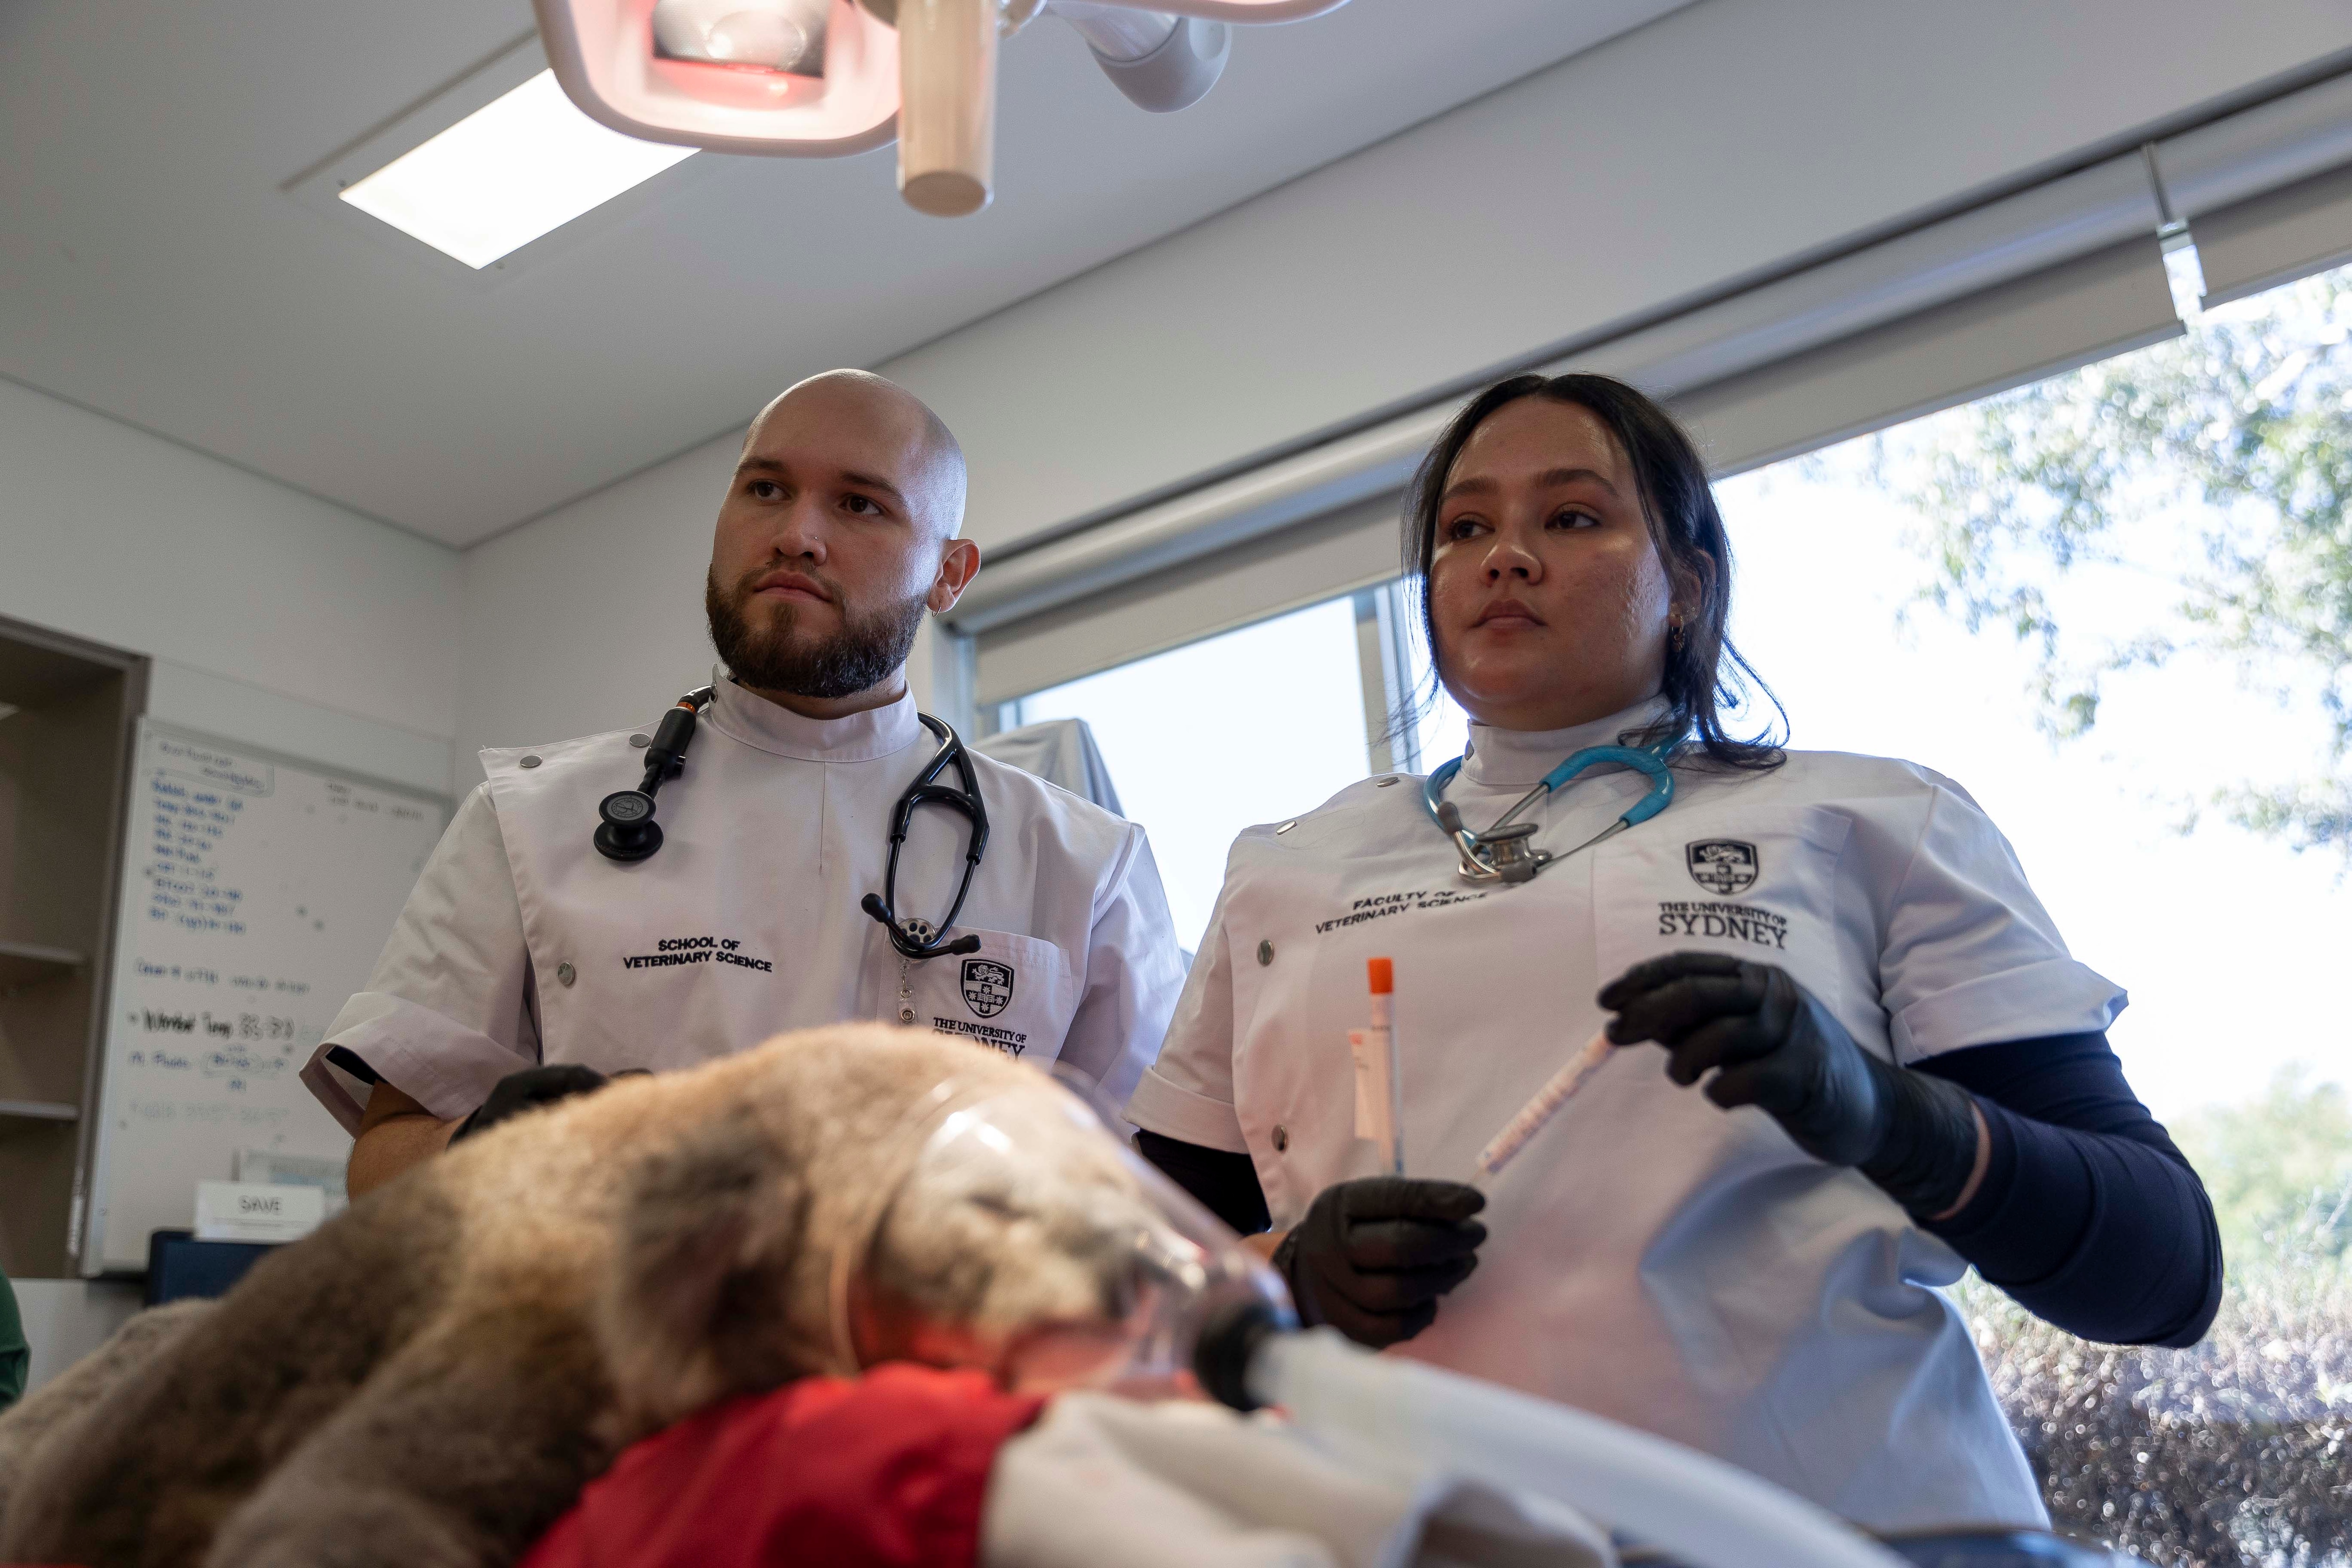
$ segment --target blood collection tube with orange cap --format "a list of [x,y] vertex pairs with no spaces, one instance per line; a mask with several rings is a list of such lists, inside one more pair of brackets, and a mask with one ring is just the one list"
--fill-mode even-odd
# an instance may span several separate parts
[[1370,1016],[1368,1026],[1348,1030],[1355,1082],[1355,1135],[1382,1150],[1389,1173],[1402,1175],[1401,1072],[1394,1041],[1392,1011],[1393,965],[1390,958],[1370,959]]
[[1359,1088],[1358,1134],[1385,1145],[1390,1173],[1401,1176],[1405,1173],[1402,1133],[1402,1072],[1393,1028],[1393,962],[1388,957],[1373,957],[1367,962],[1370,1000],[1369,1028],[1349,1033],[1356,1052]]

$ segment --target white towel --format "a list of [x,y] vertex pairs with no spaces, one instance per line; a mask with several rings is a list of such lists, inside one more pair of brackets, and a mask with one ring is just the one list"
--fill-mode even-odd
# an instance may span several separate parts
[[982,1568],[1616,1568],[1605,1533],[1582,1517],[1547,1500],[1509,1496],[1475,1482],[1440,1476],[1410,1485],[1343,1468],[1276,1418],[1243,1417],[1214,1405],[1142,1404],[1099,1394],[1074,1393],[1058,1396],[1037,1424],[1002,1448],[992,1474],[982,1527]]

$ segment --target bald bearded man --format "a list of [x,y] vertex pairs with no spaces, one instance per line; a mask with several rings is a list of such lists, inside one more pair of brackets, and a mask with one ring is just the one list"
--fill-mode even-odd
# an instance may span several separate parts
[[1142,829],[1014,768],[966,753],[990,826],[985,850],[951,925],[972,828],[953,808],[918,809],[898,863],[895,933],[860,906],[885,887],[894,805],[946,744],[918,716],[903,669],[923,615],[950,609],[981,566],[978,546],[959,537],[966,488],[961,448],[931,410],[882,377],[840,370],[799,384],[771,403],[751,426],[718,520],[705,592],[710,634],[720,660],[682,773],[657,796],[661,848],[644,859],[616,860],[591,845],[603,797],[638,783],[649,736],[627,731],[480,753],[488,781],[467,796],[425,868],[365,990],[350,999],[302,1074],[307,1085],[355,1136],[348,1183],[355,1196],[494,1121],[635,1069],[663,1070],[742,1050],[782,1030],[864,1018],[926,1026],[1034,1063],[1069,1062],[1120,1103],[1158,1049],[1183,977],[1170,914]]

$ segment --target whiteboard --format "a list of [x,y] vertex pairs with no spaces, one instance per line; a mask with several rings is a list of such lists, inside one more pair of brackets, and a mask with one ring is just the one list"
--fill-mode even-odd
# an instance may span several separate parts
[[100,1119],[87,1189],[88,1225],[80,1258],[84,1274],[145,1268],[151,1231],[191,1226],[196,1182],[232,1179],[244,1152],[344,1159],[351,1141],[297,1078],[346,999],[362,987],[449,815],[446,800],[142,719],[131,785],[99,1097]]

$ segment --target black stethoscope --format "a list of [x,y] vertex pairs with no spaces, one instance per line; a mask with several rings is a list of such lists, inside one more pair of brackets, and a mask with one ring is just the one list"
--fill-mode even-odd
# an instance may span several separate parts
[[[909,961],[978,952],[982,944],[977,935],[941,942],[942,931],[952,927],[965,901],[990,836],[987,814],[965,746],[950,725],[929,715],[918,713],[919,721],[942,742],[934,756],[902,793],[893,809],[884,890],[865,896],[860,907],[886,928],[896,952]],[[648,858],[661,847],[664,835],[655,819],[656,793],[663,783],[680,775],[699,714],[714,699],[714,689],[708,686],[684,695],[664,716],[646,749],[646,772],[638,788],[611,793],[599,804],[600,825],[592,836],[594,847],[611,860],[630,864]],[[946,806],[966,816],[971,830],[961,883],[949,910],[938,928],[919,918],[898,918],[894,909],[899,856],[916,810],[926,804]],[[958,772],[961,789],[937,782],[950,765]]]

